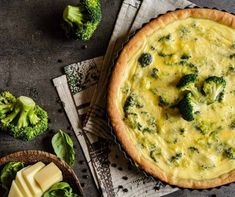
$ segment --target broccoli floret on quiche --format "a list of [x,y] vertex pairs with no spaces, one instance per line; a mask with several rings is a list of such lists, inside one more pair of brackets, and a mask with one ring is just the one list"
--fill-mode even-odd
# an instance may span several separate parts
[[221,101],[223,99],[224,91],[226,86],[226,82],[224,78],[222,77],[214,76],[210,76],[204,81],[203,85],[202,90],[204,94],[207,98],[207,103],[210,104],[216,101]]
[[223,152],[223,154],[226,158],[231,159],[235,159],[235,150],[231,147],[227,147],[229,148],[225,148]]
[[197,80],[197,75],[195,74],[187,74],[189,75],[185,75],[181,78],[176,87],[179,89],[184,91],[185,90],[190,90],[194,89],[196,80]]
[[195,115],[198,111],[198,104],[194,98],[192,92],[187,92],[184,96],[182,100],[179,102],[178,107],[182,117],[184,119],[187,121],[191,121],[195,119],[194,118]]
[[125,113],[129,113],[130,112],[132,108],[142,108],[144,106],[141,98],[137,95],[133,93],[132,94],[128,96],[125,102],[124,107],[124,111]]
[[140,63],[141,67],[145,67],[151,64],[153,60],[152,55],[149,53],[144,53],[139,57],[138,62]]

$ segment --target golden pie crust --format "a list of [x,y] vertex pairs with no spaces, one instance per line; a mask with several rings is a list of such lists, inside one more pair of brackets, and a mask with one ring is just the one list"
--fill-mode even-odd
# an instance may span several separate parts
[[165,174],[158,166],[147,160],[139,153],[134,144],[130,138],[127,133],[127,127],[123,120],[118,108],[117,100],[116,100],[122,77],[126,67],[128,59],[134,55],[144,39],[149,35],[150,35],[158,29],[163,27],[174,21],[191,17],[194,18],[199,18],[212,20],[230,27],[235,28],[235,16],[231,14],[221,11],[213,9],[199,8],[194,8],[188,9],[179,10],[167,13],[153,20],[146,25],[140,30],[136,34],[125,46],[122,51],[117,61],[112,74],[109,86],[107,100],[107,109],[110,120],[115,133],[119,141],[122,145],[125,150],[128,154],[139,167],[151,175],[159,179],[172,185],[175,185],[184,188],[202,189],[215,187],[230,183],[235,181],[235,170],[216,178],[207,180],[198,180],[182,179],[170,177]]

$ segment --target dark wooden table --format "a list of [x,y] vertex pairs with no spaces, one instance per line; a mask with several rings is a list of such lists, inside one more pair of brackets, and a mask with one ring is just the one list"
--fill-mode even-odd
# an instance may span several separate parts
[[[13,138],[0,132],[0,156],[20,150],[31,149],[38,149],[52,152],[50,141],[53,134],[57,129],[64,129],[70,133],[75,143],[77,160],[76,164],[74,168],[83,186],[85,195],[94,197],[100,195],[96,189],[86,164],[80,147],[75,137],[61,105],[58,101],[57,93],[51,81],[52,78],[62,75],[64,66],[69,64],[104,54],[110,38],[112,31],[122,0],[102,0],[103,12],[103,20],[94,37],[89,42],[75,41],[69,40],[65,38],[60,26],[62,11],[66,4],[78,2],[75,0],[71,1],[61,0],[54,1],[48,0],[0,0],[0,89],[12,91],[15,95],[26,95],[32,97],[49,112],[50,122],[50,131],[30,142],[24,142]],[[210,195],[225,196],[235,196],[235,186],[230,186],[224,188],[202,192],[180,191],[168,196],[206,196]],[[226,10],[231,12],[235,12],[235,0],[191,0],[200,6],[215,7]],[[87,49],[84,49],[83,45],[87,45]]]

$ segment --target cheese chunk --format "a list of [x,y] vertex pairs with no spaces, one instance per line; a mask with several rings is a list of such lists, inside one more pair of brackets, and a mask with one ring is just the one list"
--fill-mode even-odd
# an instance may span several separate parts
[[47,191],[51,186],[58,182],[62,181],[63,179],[62,173],[60,169],[52,162],[38,172],[35,176],[34,178],[41,188],[43,192]]
[[34,178],[35,174],[42,169],[45,165],[44,163],[40,162],[37,163],[24,170],[22,173],[23,176],[27,185],[34,197],[40,197],[43,193],[41,189],[37,183]]
[[18,188],[20,188],[21,191],[24,197],[33,197],[33,196],[30,191],[22,175],[22,172],[31,166],[27,166],[29,167],[26,167],[21,170],[17,172],[15,183],[17,184]]
[[8,197],[24,197],[24,196],[18,187],[14,180],[13,181],[9,192]]

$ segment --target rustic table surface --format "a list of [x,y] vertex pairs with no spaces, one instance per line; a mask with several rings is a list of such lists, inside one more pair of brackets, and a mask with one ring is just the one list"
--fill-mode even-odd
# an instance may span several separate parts
[[[85,196],[100,196],[99,192],[96,190],[80,147],[74,135],[70,125],[61,105],[58,101],[58,95],[51,81],[52,78],[59,76],[63,74],[63,67],[71,63],[102,55],[105,53],[122,0],[102,0],[103,14],[103,20],[95,35],[89,42],[75,41],[66,39],[60,27],[61,15],[66,4],[71,3],[76,3],[76,0],[67,1],[63,0],[52,1],[48,0],[0,0],[0,89],[12,91],[15,95],[27,95],[33,98],[49,112],[50,122],[50,131],[30,142],[24,142],[13,138],[0,132],[0,157],[16,151],[28,149],[38,149],[52,152],[50,141],[53,134],[57,129],[64,129],[70,133],[75,143],[77,159],[76,164],[74,168],[80,180],[83,187]],[[235,184],[230,186],[215,190],[199,192],[197,191],[179,191],[167,196],[235,196]],[[191,0],[199,6],[214,7],[226,10],[231,12],[235,12],[235,0]]]

